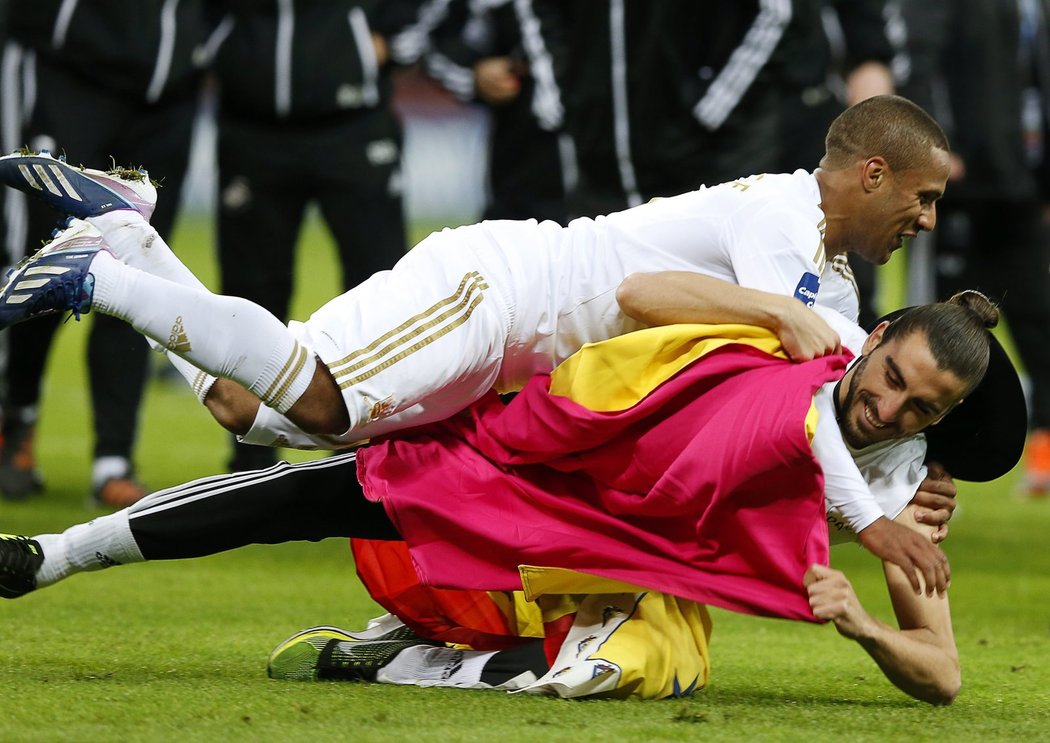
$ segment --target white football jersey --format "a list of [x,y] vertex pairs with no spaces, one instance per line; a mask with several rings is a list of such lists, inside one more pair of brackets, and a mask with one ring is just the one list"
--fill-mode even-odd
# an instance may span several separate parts
[[507,389],[522,384],[533,372],[549,370],[584,344],[638,329],[640,325],[624,315],[615,301],[616,288],[628,274],[663,271],[693,271],[747,287],[795,297],[809,306],[819,302],[856,321],[858,306],[855,286],[825,258],[824,219],[816,177],[802,169],[792,174],[759,175],[652,202],[604,217],[576,219],[564,228],[553,223],[493,221],[447,231],[448,237],[471,248],[489,285],[503,285],[514,314],[500,384]]
[[[855,287],[840,268],[847,263],[826,260],[819,186],[814,175],[802,170],[789,174],[754,176],[650,203],[606,216],[578,219],[564,227],[553,222],[491,221],[432,233],[389,270],[377,274],[319,309],[307,322],[291,324],[302,342],[320,356],[341,388],[353,424],[345,435],[311,443],[330,448],[451,416],[494,387],[500,391],[519,390],[534,374],[548,372],[586,343],[601,341],[642,327],[622,312],[615,298],[617,288],[630,273],[690,270],[750,288],[794,297],[808,305],[826,307],[853,321],[859,309]],[[304,445],[291,432],[261,418],[245,440],[269,444],[278,434],[283,445]]]
[[[843,439],[836,418],[833,396],[837,381],[823,386],[814,397],[818,412],[818,425],[812,444],[814,453],[824,472],[826,504],[830,538],[833,544],[856,539],[856,533],[880,517],[896,518],[914,496],[927,471],[924,462],[927,448],[924,434],[918,434],[907,438],[882,442],[860,450],[851,449]],[[819,306],[815,310],[840,334],[843,346],[859,358],[867,334],[853,323],[848,323],[839,315]]]

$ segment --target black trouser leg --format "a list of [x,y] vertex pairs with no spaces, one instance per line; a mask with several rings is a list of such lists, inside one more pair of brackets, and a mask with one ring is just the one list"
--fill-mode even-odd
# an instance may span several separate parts
[[151,494],[128,509],[131,532],[146,560],[194,558],[254,544],[274,544],[292,541],[316,541],[332,537],[349,537],[392,540],[400,538],[381,505],[366,500],[357,479],[355,453],[350,453],[317,461],[295,464],[280,463],[265,470],[204,478]]

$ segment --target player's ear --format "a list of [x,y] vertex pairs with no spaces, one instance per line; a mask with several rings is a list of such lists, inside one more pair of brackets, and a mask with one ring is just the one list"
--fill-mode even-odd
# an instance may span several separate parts
[[889,321],[882,321],[874,328],[865,341],[862,347],[862,354],[866,355],[870,353],[881,343],[884,332],[889,325]]
[[862,181],[865,191],[873,191],[881,187],[888,180],[889,174],[889,166],[885,159],[880,156],[874,156],[869,158],[863,163],[862,172]]

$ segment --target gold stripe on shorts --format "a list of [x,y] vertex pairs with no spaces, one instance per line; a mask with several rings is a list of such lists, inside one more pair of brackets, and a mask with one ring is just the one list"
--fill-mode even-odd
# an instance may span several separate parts
[[[489,287],[483,277],[476,272],[467,273],[454,293],[450,296],[437,302],[429,308],[415,315],[363,348],[327,365],[342,390],[369,378],[435,341],[464,324],[484,297],[484,290]],[[446,325],[442,325],[450,318],[455,318]]]

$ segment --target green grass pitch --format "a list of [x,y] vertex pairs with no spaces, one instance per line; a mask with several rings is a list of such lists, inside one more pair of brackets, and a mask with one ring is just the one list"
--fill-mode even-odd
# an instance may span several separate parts
[[[834,629],[715,613],[710,687],[688,699],[657,702],[569,702],[491,693],[332,683],[304,684],[270,681],[264,674],[268,651],[290,633],[319,622],[358,626],[378,611],[356,582],[348,550],[342,541],[253,548],[194,561],[131,566],[78,577],[0,607],[0,741],[352,741],[631,740],[1045,740],[1050,721],[1050,500],[1023,501],[1013,496],[1014,474],[986,486],[961,485],[960,506],[946,547],[952,560],[955,626],[964,672],[964,688],[953,707],[933,709],[894,690],[859,646],[839,638]],[[83,360],[87,328],[69,322],[50,360],[38,441],[38,458],[47,480],[47,493],[24,503],[0,502],[0,531],[29,534],[60,529],[99,513],[86,505],[91,424]],[[142,416],[138,469],[147,486],[159,488],[220,471],[227,455],[227,439],[180,383],[154,380]],[[300,318],[337,290],[332,244],[314,223],[303,233],[294,313]],[[848,571],[869,611],[892,622],[876,562],[853,546],[834,549],[833,564]],[[205,222],[186,220],[173,240],[176,250],[213,286],[212,236]]]

